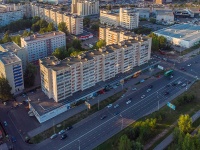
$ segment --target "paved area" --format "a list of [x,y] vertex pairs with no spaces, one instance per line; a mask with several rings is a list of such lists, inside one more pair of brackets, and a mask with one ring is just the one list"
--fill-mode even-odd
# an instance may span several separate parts
[[[173,133],[172,133],[159,144],[153,149],[155,150],[162,150],[166,148],[173,140]],[[199,118],[200,116],[200,110],[194,114],[191,118],[192,118],[192,122],[193,122]]]

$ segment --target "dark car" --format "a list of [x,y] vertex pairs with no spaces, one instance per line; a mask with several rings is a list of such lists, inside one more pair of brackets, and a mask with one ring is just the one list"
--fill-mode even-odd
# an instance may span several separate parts
[[104,115],[100,118],[102,120],[106,118],[108,116]]
[[114,114],[115,116],[119,114],[119,112],[115,112]]
[[62,140],[67,138],[67,134],[63,134],[60,139]]
[[70,126],[69,126],[65,129],[68,130],[70,130],[74,127]]
[[16,138],[13,136],[12,135],[11,140],[14,144],[16,142]]
[[169,92],[165,92],[164,95],[169,95]]
[[176,86],[177,84],[178,83],[173,83],[172,86]]
[[153,88],[153,85],[149,85],[149,88]]
[[166,87],[170,87],[172,85],[168,84],[167,83]]
[[189,79],[187,83],[190,84],[191,82]]

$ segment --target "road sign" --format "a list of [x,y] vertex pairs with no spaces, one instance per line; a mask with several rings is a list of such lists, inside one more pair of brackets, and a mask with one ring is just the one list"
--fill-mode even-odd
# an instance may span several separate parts
[[172,104],[169,102],[167,104],[168,108],[169,107],[174,110],[175,110],[176,106]]
[[89,110],[91,107],[90,102],[89,104],[86,100],[85,103],[85,104],[88,108]]

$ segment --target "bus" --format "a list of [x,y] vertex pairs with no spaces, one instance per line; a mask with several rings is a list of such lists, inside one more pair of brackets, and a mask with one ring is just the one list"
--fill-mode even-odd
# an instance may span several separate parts
[[169,70],[165,72],[164,75],[165,76],[171,76],[173,74],[173,70]]

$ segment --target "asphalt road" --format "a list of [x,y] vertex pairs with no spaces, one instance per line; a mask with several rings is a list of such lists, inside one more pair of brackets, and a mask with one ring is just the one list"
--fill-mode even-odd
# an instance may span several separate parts
[[[147,93],[148,87],[144,87],[136,92],[130,90],[125,96],[125,97],[120,99],[118,103],[120,107],[116,108],[106,108],[84,120],[80,122],[78,126],[75,127],[67,133],[68,137],[67,139],[63,141],[58,137],[52,140],[48,139],[44,142],[43,146],[37,148],[37,149],[66,150],[75,150],[80,148],[82,150],[89,150],[94,148],[100,144],[104,141],[111,137],[122,129],[129,125],[129,124],[142,117],[149,112],[154,110],[158,108],[158,104],[160,105],[167,102],[171,95],[175,95],[181,90],[186,90],[186,87],[181,87],[181,85],[166,87],[167,84],[180,81],[183,83],[186,83],[188,79],[189,81],[196,80],[179,72],[175,71],[173,80],[169,80],[168,78],[164,77],[152,83],[153,87],[151,91]],[[127,105],[126,103],[130,97],[132,98],[131,103]],[[104,115],[108,116],[103,120],[99,119]],[[169,92],[169,95],[164,95],[165,92]],[[140,96],[145,95],[146,97],[142,99]],[[118,115],[114,115],[117,111]]]

